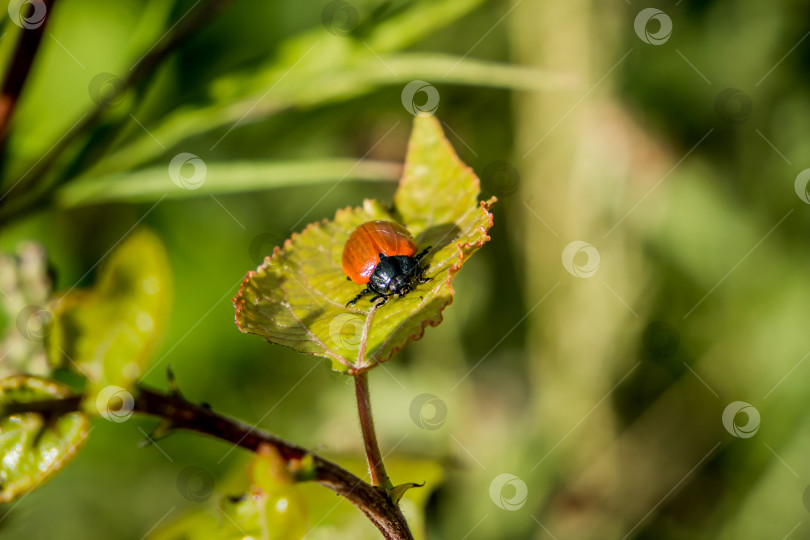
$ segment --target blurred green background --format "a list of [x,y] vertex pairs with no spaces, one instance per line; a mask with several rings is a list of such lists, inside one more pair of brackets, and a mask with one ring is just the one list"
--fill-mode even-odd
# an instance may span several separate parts
[[[431,538],[688,539],[810,538],[810,440],[808,340],[810,197],[797,178],[810,154],[809,2],[564,2],[408,1],[292,2],[235,1],[185,40],[121,98],[109,103],[90,84],[101,73],[123,78],[147,50],[173,36],[175,22],[210,2],[60,0],[53,8],[40,52],[14,119],[2,173],[5,192],[39,160],[50,168],[41,177],[63,187],[36,212],[2,222],[0,248],[11,252],[25,238],[43,243],[56,273],[56,291],[94,283],[93,266],[137,223],[153,228],[166,243],[175,279],[174,312],[145,383],[164,389],[170,364],[185,395],[362,471],[362,448],[350,378],[331,372],[327,364],[237,332],[231,301],[244,274],[293,231],[368,197],[390,202],[413,118],[403,105],[401,90],[411,80],[426,80],[439,91],[437,115],[461,158],[482,177],[483,196],[498,195],[492,241],[467,263],[454,284],[457,294],[442,323],[370,376],[377,429],[396,483],[434,481],[425,512],[406,507],[409,518]],[[62,472],[22,501],[0,508],[2,538],[140,539],[200,508],[177,488],[182,470],[194,465],[216,478],[213,503],[249,458],[219,442],[181,432],[145,449],[137,446],[156,421],[137,417],[121,425],[97,419],[85,449]],[[310,504],[306,538],[376,538],[377,532],[354,508],[315,485],[302,488]],[[197,154],[212,172],[201,190],[183,191],[165,175],[169,160],[181,151]],[[723,426],[723,411],[736,400],[752,405],[761,415],[757,431],[742,438],[731,433],[754,418],[742,411]],[[103,114],[56,153],[51,145],[100,103]],[[7,67],[19,29],[4,17],[0,56]],[[428,403],[412,415],[413,400],[430,393],[447,408]],[[592,245],[576,253],[563,250],[576,240]],[[276,166],[289,162],[298,167],[296,176]]]

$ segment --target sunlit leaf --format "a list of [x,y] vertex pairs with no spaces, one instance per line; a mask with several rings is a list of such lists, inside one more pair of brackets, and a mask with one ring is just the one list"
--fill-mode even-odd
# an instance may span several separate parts
[[89,431],[87,417],[79,411],[69,412],[57,417],[31,412],[18,413],[13,409],[18,404],[71,397],[70,391],[60,384],[36,377],[15,376],[0,380],[0,503],[8,502],[36,488],[64,466],[74,455],[84,442]]
[[[112,254],[102,267],[96,284],[92,289],[71,291],[54,301],[52,311],[54,318],[53,331],[48,340],[49,358],[57,364],[86,376],[95,391],[113,385],[127,389],[131,388],[151,358],[158,339],[165,329],[171,298],[171,275],[168,258],[161,240],[151,232],[141,229],[130,234]],[[88,400],[94,403],[88,410],[95,410],[95,392],[90,391]]]
[[[300,352],[330,358],[335,369],[365,370],[389,359],[410,340],[420,338],[426,326],[440,324],[442,310],[452,302],[452,279],[465,260],[489,239],[487,232],[493,222],[488,209],[495,200],[478,204],[479,181],[473,172],[460,161],[444,136],[437,120],[432,117],[416,117],[409,145],[405,172],[395,197],[395,210],[389,210],[378,201],[366,200],[362,207],[339,210],[333,220],[310,224],[301,234],[295,234],[255,271],[248,273],[234,302],[237,324],[242,331],[265,336],[270,342],[288,346]],[[427,274],[433,281],[420,285],[411,293],[377,308],[366,298],[347,308],[346,304],[363,288],[347,280],[341,268],[342,249],[351,231],[364,222],[378,219],[402,222],[414,235],[420,250],[432,246],[423,261],[431,266]]]

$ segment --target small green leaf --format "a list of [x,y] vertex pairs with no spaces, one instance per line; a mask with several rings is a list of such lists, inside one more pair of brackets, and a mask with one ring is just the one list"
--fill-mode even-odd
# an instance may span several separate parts
[[222,537],[235,540],[249,537],[270,540],[292,540],[303,537],[307,531],[306,505],[301,495],[287,471],[283,460],[274,448],[267,446],[259,450],[250,468],[251,490],[236,500],[224,500],[221,505],[221,510],[227,518],[223,521]]
[[0,503],[9,502],[34,489],[62,468],[74,455],[84,442],[89,431],[87,417],[77,410],[55,418],[48,418],[38,413],[30,412],[8,414],[9,407],[19,404],[71,397],[71,393],[67,388],[55,382],[35,377],[15,376],[0,380]]
[[424,483],[419,484],[415,483],[405,483],[393,487],[389,492],[391,498],[395,504],[398,504],[403,495],[410,489],[424,487]]
[[158,338],[165,329],[171,300],[171,273],[167,255],[160,239],[152,233],[142,229],[132,233],[110,256],[101,270],[95,287],[89,290],[71,291],[53,302],[54,327],[47,342],[49,359],[59,365],[88,377],[92,387],[88,393],[87,411],[96,411],[96,392],[112,385],[130,390],[151,358]]
[[[492,224],[492,216],[488,211],[495,200],[478,203],[479,182],[474,173],[460,161],[444,136],[438,121],[432,117],[416,117],[410,141],[404,174],[395,197],[395,208],[390,210],[377,201],[365,200],[362,207],[340,209],[333,220],[310,224],[301,234],[295,234],[256,270],[248,273],[234,301],[237,324],[241,331],[261,335],[271,342],[288,346],[300,352],[329,358],[334,369],[363,371],[388,360],[411,340],[421,338],[427,325],[438,325],[442,319],[441,311],[453,301],[452,279],[467,258],[489,240],[487,233]],[[413,233],[420,250],[432,246],[423,262],[431,265],[426,275],[432,279],[404,297],[394,299],[378,309],[366,297],[347,309],[346,305],[363,287],[347,281],[341,265],[343,246],[354,228],[369,220],[400,221]]]

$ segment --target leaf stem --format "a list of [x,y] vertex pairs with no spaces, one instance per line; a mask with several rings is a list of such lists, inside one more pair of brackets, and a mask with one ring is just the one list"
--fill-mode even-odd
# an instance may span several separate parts
[[372,484],[389,492],[393,486],[386,472],[375,431],[371,409],[367,370],[353,375],[355,382],[355,387],[359,418],[365,447]]

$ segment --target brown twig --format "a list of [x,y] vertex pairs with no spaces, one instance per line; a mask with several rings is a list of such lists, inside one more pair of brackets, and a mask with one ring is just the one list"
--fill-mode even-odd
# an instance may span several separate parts
[[[208,407],[190,403],[177,394],[164,394],[141,387],[135,399],[134,411],[159,417],[169,421],[172,428],[194,431],[212,436],[254,452],[263,444],[269,444],[276,449],[285,461],[289,462],[302,459],[312,453],[308,450],[214,412]],[[386,491],[371,485],[334,463],[313,454],[314,466],[314,480],[341,495],[361,510],[380,531],[385,539],[396,540],[413,539],[406,521],[398,506],[391,501]]]
[[[312,455],[314,471],[307,478],[327,487],[348,500],[364,513],[387,540],[414,540],[401,509],[389,498],[385,490],[371,485],[338,465],[314,454],[308,450],[233,419],[218,414],[205,405],[197,405],[188,401],[176,392],[166,394],[140,386],[134,397],[134,412],[158,417],[166,421],[171,429],[183,429],[211,436],[251,451],[257,451],[261,445],[268,444],[274,447],[288,464],[297,463],[308,455]],[[66,398],[24,403],[5,404],[0,409],[0,416],[28,412],[59,416],[79,409],[82,399],[81,395]]]

